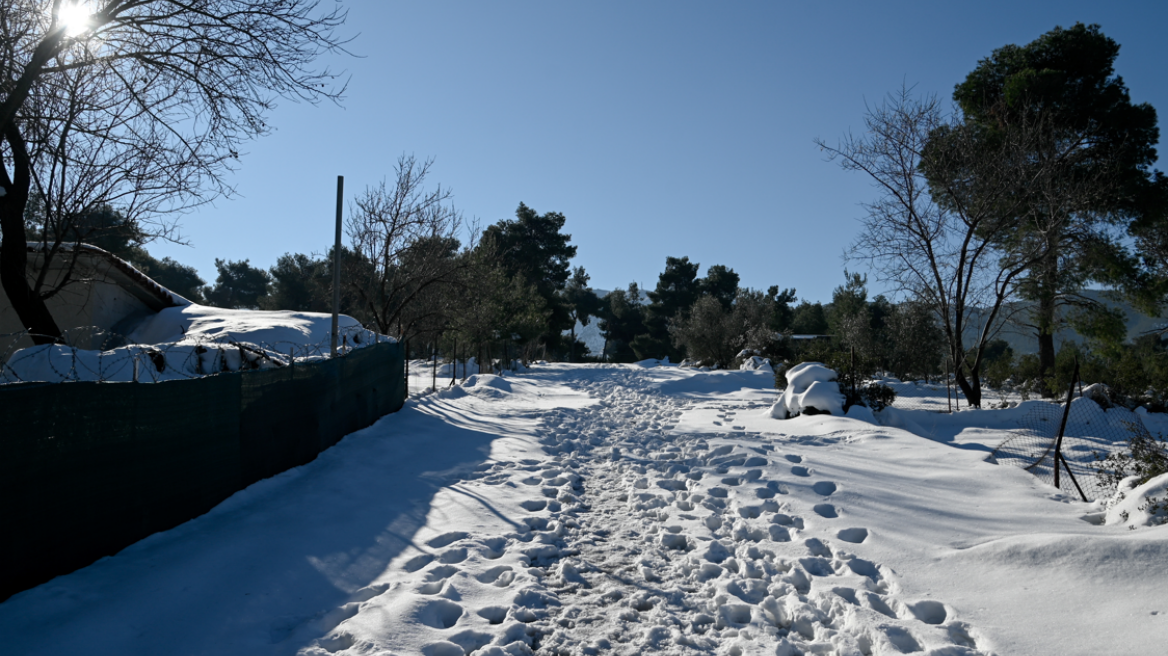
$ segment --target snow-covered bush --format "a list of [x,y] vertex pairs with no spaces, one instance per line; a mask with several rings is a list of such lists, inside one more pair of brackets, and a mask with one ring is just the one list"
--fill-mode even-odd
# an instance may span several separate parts
[[824,414],[843,415],[845,399],[839,388],[836,372],[817,362],[804,362],[786,371],[787,386],[780,398],[771,409],[771,416],[780,419],[785,419],[802,414]]
[[1106,484],[1116,489],[1116,494],[1109,503],[1108,523],[1129,523],[1133,526],[1168,524],[1168,442],[1163,438],[1137,433],[1130,438],[1128,450],[1115,453],[1100,459],[1099,477]]
[[741,371],[760,371],[773,372],[772,364],[770,359],[762,356],[758,351],[748,349],[744,349],[736,355],[734,362],[737,369]]
[[890,386],[877,382],[869,382],[860,387],[857,393],[858,398],[854,400],[849,399],[850,403],[847,405],[852,405],[853,403],[867,407],[874,411],[878,411],[882,410],[886,407],[892,405],[896,397],[896,391]]

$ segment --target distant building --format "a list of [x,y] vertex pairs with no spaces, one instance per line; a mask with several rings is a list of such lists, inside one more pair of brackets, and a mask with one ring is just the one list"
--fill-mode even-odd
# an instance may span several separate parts
[[[166,308],[183,304],[182,300],[125,261],[99,248],[85,244],[64,243],[53,258],[46,274],[44,287],[50,289],[67,276],[72,280],[46,301],[47,307],[70,344],[83,349],[111,348],[122,344],[121,336],[131,331],[139,321]],[[0,287],[0,354],[33,345],[31,339],[17,335],[25,330],[5,292]],[[28,277],[39,276],[44,266],[46,245],[37,243],[28,245]]]
[[791,334],[790,339],[797,341],[831,340],[833,336],[831,335],[804,334]]

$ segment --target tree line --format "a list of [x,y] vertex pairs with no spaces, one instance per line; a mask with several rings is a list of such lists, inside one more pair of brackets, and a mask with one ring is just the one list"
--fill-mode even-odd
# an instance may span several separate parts
[[1024,46],[1008,45],[993,51],[954,90],[952,108],[933,96],[918,97],[907,87],[867,111],[864,134],[847,134],[836,144],[816,143],[846,170],[861,172],[872,180],[879,195],[865,206],[864,229],[848,255],[868,265],[890,288],[931,310],[944,334],[945,350],[959,388],[972,405],[979,405],[991,355],[1001,352],[995,336],[1006,324],[1022,325],[1034,335],[1039,349],[1031,374],[1045,393],[1051,393],[1059,362],[1053,336],[1062,326],[1071,326],[1115,356],[1126,338],[1123,315],[1081,292],[1092,286],[1105,286],[1148,314],[1157,315],[1168,297],[1168,179],[1154,168],[1159,133],[1153,106],[1132,102],[1124,81],[1113,69],[1120,47],[1096,25],[1077,24],[1068,29],[1056,28]]

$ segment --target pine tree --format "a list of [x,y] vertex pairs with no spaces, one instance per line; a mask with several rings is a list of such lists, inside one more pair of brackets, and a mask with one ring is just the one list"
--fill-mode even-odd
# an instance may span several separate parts
[[[1059,326],[1059,307],[1076,300],[1074,294],[1091,282],[1122,286],[1146,303],[1148,286],[1125,242],[1125,233],[1137,224],[1164,225],[1164,207],[1151,204],[1151,199],[1164,197],[1168,182],[1148,168],[1156,162],[1157,116],[1151,104],[1132,104],[1125,82],[1113,69],[1120,45],[1103,34],[1098,25],[1075,24],[1071,29],[1056,28],[1024,46],[1008,45],[996,50],[957,85],[953,96],[964,113],[966,122],[980,130],[982,142],[992,149],[1020,126],[1042,137],[1035,140],[1028,156],[1015,165],[1020,180],[1049,161],[1065,161],[1059,176],[1029,186],[1022,211],[1010,229],[1002,232],[1005,248],[1016,251],[1030,249],[1036,242],[1045,246],[1045,254],[1029,271],[1020,289],[1035,304],[1034,327],[1038,339],[1040,368],[1045,374],[1055,365],[1054,335]],[[1096,306],[1080,298],[1077,304],[1089,310]]]

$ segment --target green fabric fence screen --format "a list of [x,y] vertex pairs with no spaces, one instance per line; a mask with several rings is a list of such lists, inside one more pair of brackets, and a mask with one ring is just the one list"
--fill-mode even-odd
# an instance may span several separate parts
[[167,530],[202,514],[249,484],[308,462],[347,435],[402,407],[405,397],[404,362],[400,343],[383,343],[352,351],[343,357],[273,369],[150,384],[79,382],[47,384],[21,383],[0,388],[0,600],[112,554],[157,531]]

